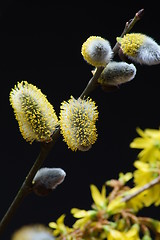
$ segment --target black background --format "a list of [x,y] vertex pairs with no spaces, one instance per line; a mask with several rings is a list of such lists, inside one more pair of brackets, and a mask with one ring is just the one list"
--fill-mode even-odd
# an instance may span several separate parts
[[[158,8],[153,1],[151,5],[141,1],[115,2],[100,1],[91,3],[81,2],[66,3],[55,1],[14,1],[8,0],[0,3],[0,73],[1,87],[0,91],[1,115],[1,170],[0,179],[1,201],[0,216],[2,218],[38,155],[40,147],[38,143],[29,144],[22,138],[9,101],[9,93],[17,81],[26,80],[40,88],[54,106],[58,116],[61,102],[69,99],[71,95],[78,97],[82,92],[91,76],[92,67],[84,61],[81,52],[81,45],[90,35],[96,35],[108,39],[113,47],[116,41],[116,37],[121,35],[125,22],[132,18],[137,11],[144,7],[145,11],[143,19],[136,24],[131,32],[142,32],[152,37],[160,44],[160,38]],[[46,167],[62,167],[67,174],[64,182],[53,192],[49,196],[41,198],[32,194],[25,199],[18,209],[8,226],[1,239],[8,240],[13,232],[21,226],[32,223],[42,223],[47,225],[49,221],[55,221],[62,213],[66,214],[66,224],[70,225],[74,222],[69,210],[74,207],[89,209],[92,202],[89,186],[93,182],[99,189],[106,180],[118,177],[118,172],[133,171],[133,162],[136,158],[137,151],[129,148],[130,142],[137,136],[136,127],[147,128],[159,128],[160,116],[160,102],[159,97],[160,87],[160,66],[146,66],[136,65],[137,73],[134,80],[120,87],[118,91],[106,93],[99,88],[89,95],[97,103],[99,112],[99,119],[97,123],[98,135],[98,140],[88,152],[72,152],[61,139],[56,144],[44,163]],[[141,213],[155,217],[159,217],[159,208],[146,209]]]

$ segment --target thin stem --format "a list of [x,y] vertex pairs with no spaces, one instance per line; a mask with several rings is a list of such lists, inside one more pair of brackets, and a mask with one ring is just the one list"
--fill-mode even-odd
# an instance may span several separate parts
[[146,226],[146,227],[150,229],[155,233],[157,233],[156,225],[155,222],[158,221],[148,217],[138,217],[138,219],[141,225],[142,224]]
[[37,171],[41,166],[46,158],[51,148],[52,143],[48,143],[47,145],[46,143],[41,145],[41,150],[36,160],[28,174],[23,183],[20,189],[14,199],[12,203],[4,216],[0,223],[0,237],[11,219],[16,210],[22,201],[25,197],[27,195],[32,191],[31,189],[33,177],[34,177]]
[[105,67],[99,67],[97,68],[95,73],[88,83],[86,87],[80,96],[80,98],[83,98],[89,95],[89,93],[93,91],[95,89],[97,81],[101,74],[104,68]]
[[60,135],[60,130],[58,126],[52,137],[52,141],[48,143],[41,143],[41,149],[39,154],[37,158],[29,172],[23,183],[14,199],[0,223],[0,237],[7,226],[13,215],[20,204],[27,195],[32,192],[32,181],[39,168],[41,167],[43,163],[50,151]]
[[130,200],[146,190],[149,189],[157,184],[159,184],[160,182],[160,176],[158,176],[158,177],[154,179],[148,183],[144,185],[135,192],[122,198],[122,202],[126,202]]

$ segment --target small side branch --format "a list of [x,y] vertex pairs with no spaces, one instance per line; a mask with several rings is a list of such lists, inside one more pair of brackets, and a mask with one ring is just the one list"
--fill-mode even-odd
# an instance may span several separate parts
[[97,68],[95,73],[88,83],[86,87],[80,96],[80,98],[83,98],[89,95],[89,93],[93,91],[96,86],[98,78],[99,78],[104,68],[105,67],[99,67]]
[[[136,23],[136,22],[140,20],[144,14],[144,9],[139,10],[135,15],[134,18],[127,22],[126,23],[125,27],[120,37],[122,37],[129,32],[130,32],[130,31]],[[119,48],[119,46],[120,46],[118,42],[117,42],[114,47],[113,49],[114,55],[118,52]]]
[[150,182],[146,184],[140,188],[135,192],[132,194],[126,196],[122,198],[122,202],[126,202],[130,200],[146,190],[151,188],[157,184],[159,184],[160,182],[160,176],[158,176],[158,177],[154,179]]

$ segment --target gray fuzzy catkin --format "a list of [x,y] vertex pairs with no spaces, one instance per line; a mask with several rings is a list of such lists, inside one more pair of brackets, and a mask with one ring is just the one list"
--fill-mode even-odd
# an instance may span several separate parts
[[160,63],[160,46],[151,38],[147,36],[142,46],[138,49],[136,57],[133,57],[129,56],[129,58],[135,62],[142,64],[151,65],[156,65]]
[[111,61],[105,68],[102,73],[99,79],[98,78],[98,82],[102,84],[103,85],[108,85],[117,86],[119,85],[130,81],[135,77],[136,73],[136,68],[133,64],[129,64],[125,62],[121,62]]
[[40,196],[46,195],[51,191],[57,187],[58,185],[62,183],[66,175],[66,173],[60,168],[41,168],[36,174],[34,178],[32,184],[33,182],[33,191],[38,195],[42,195]]
[[102,42],[98,39],[94,39],[96,40],[92,43],[90,45],[88,48],[88,53],[93,60],[93,61],[98,62],[104,62],[106,65],[111,59],[113,54],[110,44],[108,40],[106,40]]

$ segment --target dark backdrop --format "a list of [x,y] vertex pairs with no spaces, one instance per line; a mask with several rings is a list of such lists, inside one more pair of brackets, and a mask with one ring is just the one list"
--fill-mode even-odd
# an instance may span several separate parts
[[[26,80],[40,88],[54,106],[58,116],[61,102],[69,99],[71,95],[78,97],[82,92],[91,76],[92,67],[83,60],[81,53],[81,44],[91,35],[97,35],[108,39],[113,47],[116,41],[116,37],[120,35],[124,27],[125,22],[132,18],[138,9],[145,8],[144,18],[136,24],[132,32],[142,32],[152,37],[160,43],[158,10],[156,5],[143,4],[143,1],[133,1],[126,3],[115,1],[110,2],[104,1],[93,2],[92,4],[75,1],[71,4],[45,1],[14,1],[8,0],[0,3],[0,68],[1,92],[0,96],[1,102],[1,171],[0,178],[1,200],[0,217],[2,218],[22,183],[38,154],[40,147],[38,143],[28,144],[22,137],[18,129],[18,125],[9,102],[9,93],[11,89],[18,81]],[[129,147],[130,142],[137,136],[136,127],[147,128],[158,128],[160,120],[159,105],[159,81],[160,65],[148,67],[136,65],[137,69],[136,79],[120,87],[118,91],[106,93],[98,89],[91,93],[90,97],[95,100],[99,111],[99,118],[97,125],[99,137],[89,152],[72,152],[63,141],[59,140],[45,161],[44,166],[51,167],[62,167],[67,173],[65,181],[53,192],[49,196],[40,198],[34,195],[30,195],[23,201],[3,235],[2,240],[8,240],[16,229],[26,224],[35,223],[47,224],[51,221],[55,221],[62,213],[66,213],[66,224],[72,225],[73,219],[70,214],[70,208],[75,207],[89,209],[92,202],[89,187],[93,182],[99,189],[105,181],[111,178],[117,178],[119,172],[132,171],[137,152]],[[144,214],[149,214],[154,217],[158,217],[158,210],[145,209]]]

